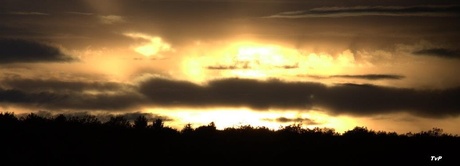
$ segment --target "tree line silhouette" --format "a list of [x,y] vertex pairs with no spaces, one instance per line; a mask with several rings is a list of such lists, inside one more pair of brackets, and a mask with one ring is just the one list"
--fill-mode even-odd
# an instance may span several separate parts
[[[121,116],[114,116],[105,122],[101,122],[97,117],[92,115],[74,116],[59,115],[51,117],[43,117],[33,113],[18,118],[12,113],[0,113],[0,140],[2,153],[0,163],[14,163],[13,165],[143,165],[151,163],[155,165],[176,165],[184,163],[206,165],[246,165],[250,164],[289,165],[296,162],[317,165],[372,165],[381,164],[438,165],[455,163],[458,157],[460,144],[460,136],[446,133],[439,128],[413,133],[399,134],[395,132],[376,131],[361,127],[356,127],[341,134],[330,128],[303,128],[301,124],[294,124],[282,127],[278,130],[272,130],[265,127],[255,127],[248,125],[244,125],[217,130],[214,123],[193,128],[191,124],[185,125],[183,129],[177,130],[164,125],[164,119],[155,119],[152,123],[144,116],[140,116],[132,122]],[[440,161],[432,161],[430,156],[444,156]]]

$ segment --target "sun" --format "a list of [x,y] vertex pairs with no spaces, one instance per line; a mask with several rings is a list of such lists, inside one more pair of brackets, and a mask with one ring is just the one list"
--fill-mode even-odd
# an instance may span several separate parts
[[237,60],[244,61],[251,61],[260,65],[282,65],[288,63],[287,55],[287,51],[280,47],[281,46],[263,45],[244,45],[236,48],[237,50],[237,54],[236,56]]
[[194,48],[203,47],[201,51],[189,53],[183,58],[182,65],[182,71],[187,79],[197,83],[202,83],[212,79],[231,78],[242,78],[264,80],[275,78],[290,81],[304,81],[310,79],[302,76],[309,75],[327,76],[340,74],[346,71],[353,71],[355,63],[353,53],[346,51],[334,55],[323,52],[317,52],[305,50],[301,50],[284,45],[244,41],[238,41],[217,45],[208,45],[202,43],[198,46],[194,44]]
[[214,50],[206,50],[206,54],[200,54],[184,58],[183,65],[183,71],[188,75],[190,79],[204,81],[205,77],[232,78],[236,77],[241,78],[262,79],[279,76],[286,73],[285,69],[295,69],[299,67],[299,57],[298,52],[278,45],[261,44],[252,42],[236,42],[225,46],[216,47]]

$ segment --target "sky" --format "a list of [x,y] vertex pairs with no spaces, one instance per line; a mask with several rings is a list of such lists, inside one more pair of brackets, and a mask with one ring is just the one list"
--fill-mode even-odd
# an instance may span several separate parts
[[163,118],[168,126],[180,129],[189,122],[195,127],[214,122],[219,129],[243,125],[264,126],[274,129],[296,123],[308,128],[317,127],[335,128],[339,133],[357,126],[365,126],[376,131],[417,132],[437,127],[449,133],[460,134],[460,78],[457,72],[460,68],[460,1],[420,0],[208,0],[34,0],[1,0],[0,8],[0,112],[12,112],[16,114],[37,113],[46,115],[65,114],[77,115],[88,114],[104,117],[111,115],[125,115],[129,117],[144,115],[151,119]]

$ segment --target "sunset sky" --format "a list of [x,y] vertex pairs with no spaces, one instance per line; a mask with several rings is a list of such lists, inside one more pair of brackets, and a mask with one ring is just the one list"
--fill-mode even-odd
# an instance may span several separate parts
[[357,126],[365,126],[374,130],[394,131],[402,133],[420,131],[438,127],[449,133],[460,134],[460,17],[460,2],[452,0],[282,0],[64,0],[1,0],[0,5],[0,112],[56,114],[91,114],[99,116],[124,114],[131,118],[141,114],[153,119],[159,117],[166,119],[166,125],[179,129],[189,122],[195,127],[214,122],[218,129],[248,124],[255,126],[264,126],[274,129],[294,123],[301,123],[306,127],[329,127],[341,132]]

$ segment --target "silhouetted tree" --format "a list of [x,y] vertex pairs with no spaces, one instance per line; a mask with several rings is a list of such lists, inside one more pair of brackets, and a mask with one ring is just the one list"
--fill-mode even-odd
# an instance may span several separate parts
[[421,137],[439,137],[444,135],[445,136],[448,134],[443,134],[443,129],[434,127],[430,130],[426,131],[422,131],[419,133],[414,134],[414,136]]
[[255,128],[250,125],[242,125],[238,127],[239,130],[243,130],[248,131],[255,130],[253,129]]
[[60,114],[54,118],[54,122],[60,124],[66,123],[67,121],[67,117],[65,115],[61,114]]
[[300,134],[306,132],[304,131],[306,130],[302,129],[302,125],[300,124],[293,124],[286,126],[282,127],[279,131],[282,133]]
[[13,126],[17,125],[18,121],[19,122],[18,118],[13,114],[15,113],[11,113],[5,112],[7,113],[0,113],[0,126],[4,127],[9,126]]
[[214,122],[210,122],[212,123],[208,124],[208,127],[214,129],[215,131],[216,127],[216,126]]
[[206,135],[210,135],[215,133],[216,131],[216,127],[214,122],[213,122],[209,123],[209,124],[205,126],[201,126],[195,129],[195,132],[199,133],[197,134]]
[[430,136],[434,136],[437,137],[442,136],[443,132],[443,129],[439,128],[435,128],[437,127],[433,128],[427,132]]
[[264,126],[260,126],[255,128],[256,132],[261,133],[268,134],[266,133],[271,133],[274,131]]
[[[399,163],[403,160],[411,162],[411,165],[431,165],[417,161],[425,161],[433,163],[427,155],[442,155],[446,157],[441,162],[454,161],[455,157],[448,150],[459,146],[460,137],[444,134],[442,129],[437,128],[413,134],[399,135],[394,132],[375,131],[362,127],[356,127],[340,136],[333,129],[323,128],[303,129],[300,124],[286,126],[277,131],[262,127],[254,127],[249,125],[227,128],[222,131],[216,129],[214,122],[193,129],[191,124],[187,124],[180,133],[175,129],[165,126],[162,119],[157,119],[150,127],[160,130],[136,130],[130,127],[130,122],[121,116],[112,117],[101,127],[92,127],[101,123],[95,116],[71,117],[60,115],[51,118],[44,118],[36,114],[30,114],[18,120],[13,113],[0,113],[0,134],[1,150],[8,152],[2,159],[2,163],[6,161],[13,161],[19,165],[136,165],[152,161],[152,155],[155,161],[161,165],[178,165],[180,158],[192,164],[209,164],[215,161],[220,161],[232,164],[284,165],[299,153],[315,160],[304,160],[309,165],[354,165],[361,164],[372,165],[373,161],[378,161],[380,165],[389,165]],[[136,127],[145,126],[146,119],[139,117]],[[13,127],[5,130],[1,124],[10,124],[17,123],[19,127]],[[389,151],[392,157],[379,154]],[[155,149],[145,154],[144,149]],[[315,149],[328,149],[325,153]],[[75,153],[80,155],[75,159]]]
[[181,133],[186,134],[192,133],[194,130],[192,127],[192,126],[189,122],[188,125],[187,123],[181,131]]
[[161,118],[157,118],[153,123],[152,125],[152,129],[156,130],[160,130],[164,128],[164,123],[162,119]]
[[108,127],[121,128],[129,128],[131,125],[129,121],[125,118],[122,116],[114,116],[116,117],[111,117],[110,120],[105,123],[105,125],[110,126]]
[[395,132],[391,132],[380,131],[376,132],[376,136],[381,137],[396,137],[399,135]]
[[23,123],[27,125],[35,126],[37,127],[46,125],[48,123],[48,119],[40,116],[34,113],[31,113],[29,114],[25,117],[21,118],[21,121],[25,122]]
[[304,133],[308,135],[321,136],[335,136],[339,135],[336,131],[335,133],[335,129],[329,128],[322,128],[316,127],[312,129],[308,129],[304,130]]
[[146,117],[142,115],[138,117],[137,118],[134,122],[134,128],[141,129],[145,129],[147,127],[148,121]]
[[343,136],[347,137],[360,138],[368,138],[376,135],[375,131],[367,129],[367,127],[355,127],[354,129],[350,130],[344,132]]
[[69,121],[73,123],[76,123],[87,126],[91,126],[100,125],[101,123],[97,117],[93,115],[86,115],[82,116],[74,116],[69,118]]

